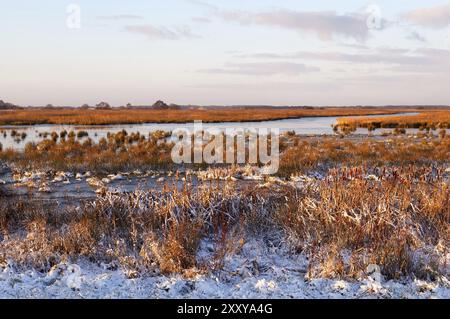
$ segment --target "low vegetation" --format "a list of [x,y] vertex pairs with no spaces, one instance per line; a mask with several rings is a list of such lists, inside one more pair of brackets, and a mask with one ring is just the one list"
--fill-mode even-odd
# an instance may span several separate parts
[[[116,173],[120,171],[128,171],[136,169],[170,169],[176,168],[171,159],[171,151],[174,144],[167,138],[171,135],[167,132],[158,131],[145,136],[138,133],[129,133],[124,131],[114,134],[109,134],[95,143],[81,131],[77,135],[73,132],[49,139],[45,139],[38,143],[27,143],[23,151],[0,148],[0,159],[21,170],[61,170],[75,173],[89,171],[103,173]],[[367,138],[359,139],[333,137],[305,138],[286,133],[280,140],[280,146],[281,152],[279,176],[284,177],[289,177],[293,174],[315,171],[324,172],[336,167],[361,165],[376,166],[410,165],[414,164],[427,165],[447,163],[450,156],[450,136],[441,137],[424,134],[419,137],[394,136],[388,139]]]
[[[255,179],[249,184],[240,184],[239,178],[223,178],[220,183],[200,182],[194,187],[190,175],[181,180],[179,174],[173,174],[174,183],[164,182],[162,188],[119,193],[106,190],[98,193],[98,197],[75,206],[18,199],[0,189],[0,266],[8,264],[21,269],[33,268],[44,273],[63,262],[84,259],[115,269],[121,267],[130,278],[156,274],[181,274],[186,277],[221,271],[227,258],[240,251],[245,243],[257,238],[266,243],[268,247],[284,247],[290,254],[306,256],[308,261],[306,278],[333,278],[356,279],[369,275],[370,266],[377,265],[386,279],[417,278],[437,281],[448,275],[447,257],[449,244],[450,200],[449,175],[450,137],[436,135],[355,138],[325,137],[302,138],[289,131],[281,140],[282,151],[279,177]],[[24,151],[0,150],[0,160],[17,170],[59,170],[76,172],[115,173],[149,167],[177,169],[172,163],[170,153],[172,146],[166,132],[155,132],[148,136],[124,131],[109,135],[96,143],[83,133],[48,134],[50,138],[36,144],[28,143]],[[208,258],[199,253],[204,243],[210,244]]]
[[430,139],[426,134],[423,138],[409,138],[400,136],[389,139],[384,139],[366,138],[361,140],[343,139],[332,137],[316,139],[306,140],[299,138],[294,139],[293,146],[287,148],[281,157],[279,175],[287,177],[293,174],[300,172],[305,173],[309,171],[326,171],[331,168],[337,167],[348,166],[363,165],[368,167],[377,166],[387,166],[428,165],[449,163],[450,154],[450,137],[441,138],[435,137]]
[[370,264],[379,265],[386,278],[399,278],[412,274],[420,278],[433,278],[445,272],[445,262],[440,258],[445,255],[449,243],[448,232],[450,217],[449,197],[450,191],[439,175],[433,176],[431,170],[426,173],[421,168],[411,167],[407,169],[387,171],[379,175],[379,181],[361,179],[357,168],[335,171],[331,180],[319,183],[316,188],[306,188],[288,199],[287,203],[277,214],[284,229],[293,243],[297,243],[297,251],[305,251],[311,254],[308,276],[325,278],[346,277],[358,278]]
[[23,151],[7,149],[0,152],[0,158],[20,169],[51,169],[78,172],[82,171],[114,172],[146,167],[150,168],[155,167],[162,168],[168,166],[171,162],[170,152],[173,145],[164,141],[164,135],[160,136],[154,134],[146,136],[136,133],[129,134],[125,131],[114,134],[108,134],[108,138],[103,138],[97,143],[86,137],[87,132],[79,131],[77,135],[73,131],[61,136],[58,142],[58,135],[51,139],[45,139],[38,143],[27,143]]
[[416,115],[408,116],[397,116],[383,117],[369,118],[347,119],[338,119],[337,128],[340,128],[343,132],[359,128],[366,128],[370,131],[382,128],[387,128],[402,129],[411,128],[430,131],[431,130],[445,129],[450,128],[450,109],[431,110],[423,111]]
[[107,108],[103,109],[60,109],[56,108],[38,109],[29,108],[25,109],[0,111],[0,125],[23,125],[46,124],[91,125],[132,124],[153,123],[184,123],[199,120],[206,122],[240,122],[273,120],[306,117],[371,115],[394,114],[405,110],[396,109],[346,108],[260,108],[235,108],[211,109],[207,110],[197,109],[116,109]]

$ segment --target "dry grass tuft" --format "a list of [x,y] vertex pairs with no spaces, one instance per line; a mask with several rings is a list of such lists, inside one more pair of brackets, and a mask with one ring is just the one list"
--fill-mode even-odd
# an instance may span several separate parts
[[[172,190],[142,192],[138,191],[131,194],[108,194],[77,209],[47,207],[22,202],[4,201],[0,202],[0,230],[3,237],[0,243],[0,259],[11,260],[20,265],[47,271],[58,262],[69,259],[86,258],[93,261],[106,263],[117,262],[125,267],[145,272],[156,268],[163,273],[178,273],[201,266],[197,258],[197,251],[201,238],[211,238],[215,243],[218,250],[224,246],[219,242],[227,238],[228,231],[235,227],[240,227],[239,222],[254,209],[268,205],[262,202],[254,202],[254,196],[243,197],[232,188],[223,190],[202,189],[192,192]],[[223,257],[222,251],[214,255]]]
[[[315,187],[306,188],[290,197],[286,206],[279,211],[277,217],[292,242],[296,242],[296,249],[309,254],[311,258],[309,276],[314,277],[349,277],[358,278],[370,264],[379,265],[386,278],[399,278],[403,276],[432,277],[439,273],[445,273],[445,265],[436,261],[434,249],[443,243],[447,248],[450,240],[448,235],[450,216],[450,189],[439,176],[425,180],[414,180],[410,177],[416,175],[415,168],[410,168],[410,172],[397,173],[393,172],[382,176],[382,181],[374,181],[355,178],[350,180],[340,172],[335,175],[335,179],[321,182]],[[435,259],[424,263],[421,259]]]

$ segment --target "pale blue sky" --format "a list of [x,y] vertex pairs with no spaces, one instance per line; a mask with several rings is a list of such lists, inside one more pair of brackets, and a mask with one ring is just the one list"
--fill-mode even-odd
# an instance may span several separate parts
[[[23,105],[78,105],[105,100],[114,105],[132,104],[150,104],[159,98],[172,103],[190,104],[357,105],[414,104],[450,104],[450,1],[427,1],[405,0],[368,2],[355,0],[340,1],[272,0],[229,0],[218,1],[172,0],[162,1],[144,0],[14,1],[0,0],[0,36],[2,47],[0,54],[0,99]],[[69,29],[65,23],[69,16],[65,9],[72,3],[79,5],[81,12],[81,29]]]

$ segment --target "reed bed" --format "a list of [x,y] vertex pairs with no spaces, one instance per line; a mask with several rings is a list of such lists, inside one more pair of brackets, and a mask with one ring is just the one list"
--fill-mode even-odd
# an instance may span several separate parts
[[374,118],[344,119],[339,119],[336,127],[344,131],[349,129],[360,128],[365,128],[372,130],[383,128],[404,128],[402,129],[411,128],[425,130],[445,129],[450,128],[450,109],[445,109],[421,111],[418,115],[406,116],[378,117]]
[[38,169],[61,170],[77,172],[90,171],[110,173],[141,168],[164,168],[172,164],[170,152],[173,145],[165,141],[165,135],[153,135],[146,136],[136,133],[129,134],[125,131],[114,134],[110,134],[95,144],[90,138],[82,140],[76,138],[75,134],[68,133],[66,138],[45,139],[38,143],[28,143],[23,151],[8,149],[0,151],[0,159],[19,169]]
[[[413,167],[409,167],[400,174],[381,175],[381,181],[358,179],[355,170],[349,176],[347,172],[337,171],[332,180],[320,182],[315,188],[305,188],[288,199],[287,204],[277,212],[277,216],[288,238],[288,242],[295,243],[296,250],[306,253],[311,257],[307,275],[313,278],[360,278],[369,265],[378,265],[386,278],[397,279],[408,276],[419,278],[435,279],[447,272],[446,256],[449,247],[450,193],[449,185],[443,183],[439,176],[427,178]],[[411,178],[415,175],[420,177],[416,179]]]
[[449,162],[450,154],[450,137],[429,139],[415,139],[404,137],[398,137],[390,139],[377,139],[367,138],[360,140],[356,140],[333,138],[326,138],[306,140],[299,138],[295,139],[292,146],[286,148],[281,157],[278,175],[286,177],[299,173],[305,173],[309,171],[316,171],[325,172],[332,168],[336,167],[362,165],[367,167],[378,166],[396,166],[444,164]]
[[307,117],[340,116],[376,115],[401,113],[405,110],[398,109],[387,109],[341,108],[316,108],[312,109],[306,108],[262,108],[229,108],[204,110],[200,109],[166,110],[138,109],[108,109],[104,110],[82,109],[41,109],[29,108],[25,109],[0,111],[0,125],[23,125],[46,124],[89,125],[139,124],[146,123],[183,123],[192,122],[197,120],[205,122],[215,123],[220,122],[243,122],[275,120],[283,119]]
[[[23,152],[9,149],[0,150],[0,159],[20,170],[63,170],[75,173],[89,171],[101,173],[114,173],[138,169],[177,169],[181,166],[174,165],[171,158],[172,143],[167,141],[168,132],[157,132],[147,136],[136,133],[128,133],[124,131],[116,134],[109,134],[108,138],[102,139],[97,143],[88,138],[83,141],[78,139],[74,136],[68,138],[54,139],[46,139],[37,144],[31,143],[27,144]],[[450,156],[450,136],[430,138],[427,134],[422,138],[411,138],[403,136],[379,139],[374,138],[352,139],[334,137],[304,138],[288,134],[280,138],[280,147],[281,155],[278,175],[282,177],[289,177],[293,174],[304,173],[311,171],[325,172],[334,167],[362,165],[371,166],[388,165],[427,165],[448,163]],[[199,164],[193,168],[203,168],[207,166]]]

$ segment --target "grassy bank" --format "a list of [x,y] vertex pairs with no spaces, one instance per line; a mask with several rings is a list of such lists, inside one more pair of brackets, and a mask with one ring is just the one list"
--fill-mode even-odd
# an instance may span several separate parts
[[0,125],[22,125],[45,124],[92,125],[134,124],[151,123],[184,123],[199,120],[212,123],[217,122],[245,122],[274,120],[305,117],[344,116],[394,114],[403,111],[400,109],[378,109],[344,108],[308,109],[294,108],[290,109],[260,108],[245,109],[233,108],[229,109],[193,110],[160,110],[112,109],[108,110],[64,109],[37,109],[29,108],[27,109],[0,111]]
[[418,115],[406,116],[378,117],[374,118],[344,119],[339,119],[337,125],[339,128],[365,128],[372,130],[383,128],[412,128],[424,130],[432,130],[450,128],[450,109],[445,110],[429,110],[421,112]]

